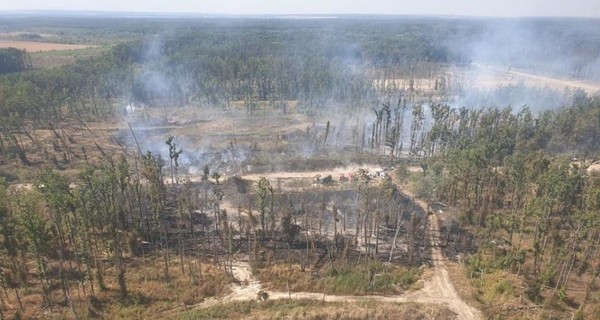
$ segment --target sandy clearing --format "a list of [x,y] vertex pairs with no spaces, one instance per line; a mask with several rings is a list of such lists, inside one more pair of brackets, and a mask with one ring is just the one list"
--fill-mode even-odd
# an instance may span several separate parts
[[59,50],[75,50],[89,48],[96,46],[88,45],[66,44],[55,43],[51,43],[28,41],[0,41],[0,48],[6,48],[11,47],[23,50],[30,52],[41,52]]
[[360,169],[365,169],[372,173],[383,170],[381,166],[371,165],[349,165],[351,166],[339,167],[327,170],[311,171],[289,171],[277,172],[255,173],[245,174],[242,176],[244,179],[257,180],[264,177],[270,180],[277,179],[287,179],[310,178],[320,175],[324,177],[331,174],[336,181],[342,173],[346,175],[350,173],[356,173]]
[[[527,87],[548,88],[561,91],[567,88],[572,89],[582,89],[590,94],[594,94],[600,92],[600,82],[584,80],[579,80],[557,77],[540,75],[521,70],[515,70],[507,67],[475,64],[473,64],[473,68],[463,69],[456,71],[449,71],[445,73],[449,78],[449,86],[456,84],[473,88],[484,89],[494,89],[511,85],[517,85],[522,82]],[[391,86],[408,89],[410,78],[391,78],[389,79],[379,79],[373,80],[373,86],[377,89],[383,89]],[[415,90],[433,91],[436,78],[425,78],[423,79],[413,79]]]
[[520,70],[516,70],[495,66],[485,66],[476,64],[475,66],[478,70],[482,71],[480,76],[475,83],[475,87],[497,87],[509,84],[516,84],[521,80],[526,85],[534,87],[547,87],[559,90],[562,90],[566,88],[575,89],[579,88],[584,90],[589,93],[597,93],[600,89],[600,83],[591,81],[567,79],[556,77],[546,76],[530,73]]
[[[253,173],[246,173],[241,175],[241,178],[248,180],[257,181],[263,177],[267,179],[271,182],[275,182],[279,179],[293,179],[312,178],[318,175],[325,177],[330,174],[336,182],[341,174],[347,175],[351,173],[355,173],[360,169],[365,169],[372,173],[383,170],[381,166],[371,165],[350,165],[343,167],[338,167],[327,170],[309,171],[283,171],[275,172]],[[179,175],[180,182],[184,179],[189,182],[201,182],[202,176],[200,175]],[[165,182],[168,184],[172,183],[170,177],[165,177]]]

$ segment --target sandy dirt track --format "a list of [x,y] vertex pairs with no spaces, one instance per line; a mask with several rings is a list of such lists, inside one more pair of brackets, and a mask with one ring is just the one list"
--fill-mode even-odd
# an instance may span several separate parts
[[[428,232],[427,237],[432,250],[431,251],[433,264],[432,273],[432,277],[426,281],[424,287],[420,290],[414,293],[415,299],[410,301],[428,303],[427,301],[444,304],[458,315],[458,319],[483,319],[481,312],[475,308],[467,304],[457,293],[448,275],[448,272],[445,266],[445,258],[439,246],[440,231],[438,217],[434,214],[428,214]],[[418,206],[422,208],[425,212],[429,212],[429,205],[398,185],[397,181],[393,181],[397,184],[399,190],[406,196],[413,199]]]
[[[509,75],[512,80],[507,81],[511,83],[515,83],[521,79],[527,85],[541,87],[545,86],[559,90],[562,90],[566,88],[575,89],[580,88],[591,94],[600,92],[600,83],[596,82],[580,80],[567,79],[556,77],[546,76],[529,73],[522,70],[516,70],[495,66],[489,66],[475,65],[478,69],[485,71],[491,71],[496,73],[495,78],[502,74]],[[503,80],[499,80],[498,85],[502,84]]]
[[[428,214],[427,236],[431,250],[433,266],[424,273],[422,281],[424,286],[419,290],[395,296],[384,296],[370,295],[366,296],[326,295],[321,293],[301,292],[285,292],[264,290],[260,282],[252,275],[250,266],[247,257],[237,259],[232,268],[233,275],[240,283],[232,285],[232,293],[224,297],[211,298],[192,306],[188,306],[187,309],[205,308],[233,301],[243,301],[256,300],[260,291],[266,292],[271,300],[276,299],[305,299],[332,302],[346,302],[375,301],[387,303],[419,303],[435,305],[444,305],[457,314],[457,319],[483,319],[482,313],[462,300],[457,293],[449,277],[445,264],[445,258],[438,246],[440,232],[438,218],[435,214]],[[337,171],[291,172],[244,175],[244,178],[254,180],[260,177],[273,178],[299,178],[312,177],[318,174],[335,174]],[[423,201],[415,198],[413,194],[403,189],[398,185],[399,190],[406,196],[414,200],[416,204],[426,212],[429,212],[429,205]],[[169,317],[185,311],[183,307],[167,311],[164,316]],[[379,166],[359,166],[356,168],[366,168],[370,170],[379,170]],[[352,171],[353,167],[339,168],[344,172]]]

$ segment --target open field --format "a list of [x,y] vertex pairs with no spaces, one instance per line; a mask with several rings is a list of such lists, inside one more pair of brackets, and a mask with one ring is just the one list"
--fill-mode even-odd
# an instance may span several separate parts
[[44,42],[24,41],[12,41],[0,40],[0,48],[6,48],[11,47],[27,51],[32,53],[39,52],[53,51],[70,50],[77,50],[81,49],[92,48],[92,45],[67,44],[53,43]]
[[107,47],[93,46],[89,46],[82,49],[69,49],[61,50],[41,51],[30,53],[32,67],[35,69],[48,69],[75,64],[77,60],[83,59],[87,59],[100,56],[100,55],[110,49]]

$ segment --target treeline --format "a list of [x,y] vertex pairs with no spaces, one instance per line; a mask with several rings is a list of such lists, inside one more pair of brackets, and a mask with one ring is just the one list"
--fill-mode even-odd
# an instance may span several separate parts
[[[116,20],[106,32],[132,32],[137,29],[140,40],[118,45],[102,56],[80,61],[76,65],[50,71],[54,75],[49,77],[43,72],[28,75],[26,79],[44,87],[52,85],[59,91],[78,91],[94,97],[113,98],[150,105],[187,105],[195,103],[217,105],[226,105],[233,101],[264,101],[299,100],[310,107],[322,107],[330,101],[342,102],[350,106],[364,105],[376,98],[373,86],[374,79],[384,81],[398,79],[431,78],[439,75],[441,65],[449,64],[458,65],[469,63],[477,55],[485,61],[523,68],[532,68],[539,65],[519,63],[535,56],[534,62],[548,64],[574,52],[568,51],[549,55],[538,53],[548,48],[576,48],[585,56],[579,64],[593,69],[595,31],[592,27],[578,33],[574,39],[566,34],[583,22],[576,21],[569,23],[558,21],[524,22],[511,29],[508,21],[485,22],[466,20],[406,19],[367,19],[357,20],[345,19],[305,21],[266,19],[247,20],[243,19],[187,20],[159,21],[141,19],[136,22]],[[535,35],[543,32],[546,43],[522,43],[511,53],[505,53],[494,41],[486,42],[487,36],[497,28],[503,39],[511,36],[519,27]],[[87,23],[91,29],[98,28],[98,21],[73,20],[73,24],[84,29]],[[551,40],[558,43],[564,39],[581,43],[573,46],[545,45]],[[555,30],[560,27],[566,28],[557,39],[547,35],[546,29]],[[42,82],[57,81],[56,85]],[[566,68],[573,64],[560,64]]]
[[[560,302],[578,306],[580,315],[597,311],[593,298],[597,291],[595,284],[600,268],[600,260],[597,253],[600,246],[600,197],[600,172],[587,170],[600,153],[600,99],[581,94],[573,107],[533,114],[527,107],[515,113],[510,108],[456,109],[441,105],[431,105],[432,127],[423,134],[414,153],[422,155],[424,174],[417,188],[418,195],[432,198],[457,209],[453,229],[449,226],[446,241],[449,252],[459,252],[462,238],[459,226],[477,235],[479,252],[465,260],[469,275],[479,287],[494,286],[493,282],[485,282],[486,276],[498,271],[510,273],[520,277],[525,284],[519,293],[535,302]],[[518,283],[504,283],[515,290]],[[502,308],[493,312],[506,312]]]
[[[76,156],[67,142],[71,139],[64,130],[64,123],[79,123],[83,129],[86,122],[107,119],[116,114],[114,107],[134,102],[161,107],[191,105],[224,107],[235,101],[243,101],[251,107],[255,101],[270,101],[274,106],[289,100],[299,100],[300,109],[322,109],[333,101],[351,108],[361,107],[375,98],[372,82],[366,71],[375,68],[388,68],[398,74],[404,72],[415,72],[413,66],[435,64],[453,61],[446,51],[435,42],[427,26],[381,21],[370,22],[360,28],[347,21],[339,24],[265,20],[253,21],[240,20],[230,23],[217,22],[194,25],[191,30],[181,29],[166,31],[160,36],[146,36],[144,40],[116,45],[109,51],[100,56],[78,61],[72,65],[52,69],[9,74],[0,77],[0,151],[7,156],[0,160],[5,162],[14,159],[25,165],[32,163],[27,150],[36,149],[46,158],[42,161],[63,162]],[[38,129],[49,129],[53,131],[52,149],[41,143],[33,133]]]
[[21,50],[14,48],[0,48],[0,74],[4,74],[23,71],[31,68],[31,63],[30,58],[25,50]]
[[[282,263],[297,263],[303,268],[320,269],[324,256],[342,261],[357,255],[366,261],[384,259],[405,261],[410,267],[416,266],[427,254],[418,243],[424,242],[423,217],[407,200],[400,197],[390,179],[374,182],[366,170],[361,170],[356,182],[346,182],[352,187],[346,200],[335,200],[332,205],[320,193],[286,193],[263,177],[255,183],[235,177],[223,181],[221,174],[204,166],[199,182],[182,182],[178,176],[178,158],[182,152],[172,140],[168,138],[169,159],[149,153],[131,158],[106,156],[102,161],[79,170],[74,180],[51,168],[40,169],[31,185],[9,186],[0,178],[0,313],[0,319],[33,314],[28,308],[39,307],[52,313],[78,318],[99,317],[104,311],[96,302],[101,295],[109,308],[116,298],[125,306],[131,303],[148,306],[139,297],[130,295],[140,292],[138,281],[143,278],[148,282],[148,270],[139,271],[139,264],[150,263],[161,271],[153,272],[162,286],[174,286],[173,273],[178,275],[181,284],[200,287],[212,280],[202,272],[202,265],[211,265],[230,277],[235,254],[247,254],[253,267]],[[392,248],[388,254],[386,245],[393,236],[394,240],[406,237],[407,251]],[[224,209],[224,196],[237,200],[237,209]],[[362,242],[367,253],[356,249]],[[401,227],[408,216],[411,225]],[[284,253],[295,247],[295,254]],[[132,269],[147,275],[133,274]],[[197,301],[205,296],[200,296],[190,301]]]
[[98,97],[117,98],[152,104],[168,103],[174,106],[192,102],[213,103],[240,100],[298,99],[347,100],[370,96],[372,84],[365,74],[371,68],[403,69],[406,73],[420,63],[442,63],[459,61],[437,42],[444,34],[430,33],[430,27],[409,22],[371,21],[359,26],[345,20],[338,23],[264,20],[251,21],[245,20],[219,21],[212,23],[204,22],[174,29],[156,30],[149,34],[141,33],[142,40],[117,45],[104,55],[79,61],[73,66],[68,66],[55,70],[37,72],[4,79],[4,83],[13,83],[21,78],[46,87],[48,82],[57,82],[55,89],[91,93],[98,90]]
[[[62,154],[65,160],[73,153],[68,143],[70,139],[64,125],[67,123],[78,124],[84,129],[86,123],[111,119],[114,115],[114,101],[123,97],[127,89],[123,84],[131,77],[126,65],[122,64],[111,55],[107,54],[101,57],[79,62],[73,65],[49,70],[40,70],[8,74],[0,77],[0,152],[0,164],[15,158],[23,165],[30,165],[31,161],[28,157],[28,150],[38,150],[47,156],[43,161],[52,161],[53,153]],[[38,129],[52,130],[54,138],[51,145],[41,142],[35,134]]]
[[[133,258],[153,255],[164,256],[164,277],[160,279],[166,283],[170,281],[171,254],[179,252],[181,256],[181,274],[197,285],[204,278],[197,263],[186,259],[197,259],[201,255],[221,254],[223,236],[213,252],[214,233],[208,230],[194,233],[199,223],[194,223],[195,210],[212,208],[214,198],[213,194],[199,202],[199,189],[187,186],[167,187],[164,181],[163,160],[148,153],[136,163],[139,167],[132,168],[126,158],[114,159],[108,158],[96,165],[90,165],[79,171],[76,186],[72,185],[66,176],[47,168],[39,171],[33,186],[18,190],[8,188],[4,181],[0,179],[0,285],[3,297],[0,301],[0,319],[9,314],[17,318],[34,305],[21,299],[41,295],[41,308],[64,314],[64,309],[70,310],[72,318],[85,318],[97,316],[93,312],[93,303],[100,292],[109,290],[107,283],[116,283],[121,302],[126,302],[130,291],[126,274]],[[218,188],[218,183],[209,182],[207,177],[203,184],[206,189]],[[182,242],[182,225],[187,226],[186,243]],[[194,251],[193,255],[184,254],[188,249]],[[107,280],[109,276],[116,279]]]
[[193,98],[215,104],[243,100],[301,100],[313,105],[325,104],[327,100],[353,102],[360,99],[366,101],[373,96],[371,79],[367,75],[367,70],[374,68],[402,69],[407,74],[414,65],[421,63],[443,63],[453,61],[443,47],[432,42],[427,35],[428,28],[410,26],[398,33],[387,30],[377,30],[374,37],[370,33],[378,24],[367,25],[364,31],[350,25],[340,24],[341,29],[329,29],[317,22],[316,27],[301,24],[298,29],[291,29],[296,23],[243,23],[244,28],[217,28],[184,34],[150,38],[141,44],[133,44],[119,48],[117,55],[133,64],[135,74],[132,93],[135,100],[148,104],[155,104],[166,99],[172,104],[186,104]]

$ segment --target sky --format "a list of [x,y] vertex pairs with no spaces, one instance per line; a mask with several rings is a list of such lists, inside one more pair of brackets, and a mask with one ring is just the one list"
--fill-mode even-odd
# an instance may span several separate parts
[[13,0],[0,0],[0,11],[42,10],[105,11],[144,12],[225,14],[242,15],[267,14],[385,14],[418,15],[470,16],[496,16],[507,17],[540,16],[595,17],[600,17],[600,0],[409,0],[263,0],[27,0],[23,1]]

